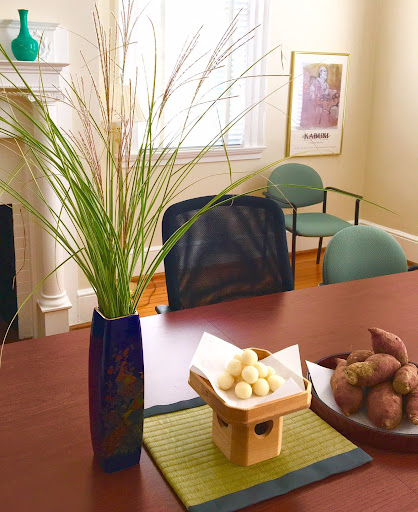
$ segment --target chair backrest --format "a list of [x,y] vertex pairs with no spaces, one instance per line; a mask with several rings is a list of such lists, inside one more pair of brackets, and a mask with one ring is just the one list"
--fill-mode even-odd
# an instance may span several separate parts
[[329,284],[404,272],[408,270],[406,257],[399,243],[388,233],[378,228],[371,226],[352,226],[339,231],[330,241],[326,249],[323,261],[323,284]]
[[[321,178],[317,172],[311,167],[306,165],[295,163],[289,163],[280,166],[273,170],[270,176],[268,186],[268,192],[275,200],[279,202],[282,208],[290,208],[289,202],[294,204],[297,208],[317,204],[322,202],[324,197],[324,192],[320,190],[302,188],[300,187],[286,187],[285,184],[304,185],[314,187],[323,188],[323,183]],[[279,186],[276,189],[275,185]]]
[[[272,200],[251,196],[245,196],[236,198],[214,208],[200,216],[175,245],[164,260],[168,295],[170,309],[177,310],[242,298],[292,290],[293,280],[289,260],[283,213],[278,205]],[[171,206],[165,212],[162,225],[164,242],[179,228],[211,200],[215,196],[208,196],[188,200]],[[222,200],[231,198],[233,196],[224,196]]]

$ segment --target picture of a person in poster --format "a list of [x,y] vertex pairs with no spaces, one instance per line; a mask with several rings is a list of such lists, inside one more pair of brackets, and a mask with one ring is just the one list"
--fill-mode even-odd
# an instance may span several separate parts
[[338,64],[325,65],[321,64],[306,64],[303,69],[303,97],[300,129],[323,128],[336,128],[338,124],[341,83],[342,65]]

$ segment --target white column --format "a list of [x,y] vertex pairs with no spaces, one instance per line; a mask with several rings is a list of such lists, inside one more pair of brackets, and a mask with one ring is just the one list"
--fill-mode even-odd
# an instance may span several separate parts
[[[65,289],[63,267],[62,267],[55,272],[43,283],[40,296],[38,300],[38,335],[43,336],[61,333],[69,331],[69,310],[72,306]],[[40,246],[39,254],[41,259],[42,277],[44,277],[51,273],[65,258],[65,251],[54,239],[48,232],[43,229],[39,240]],[[45,180],[41,179],[39,183],[47,203],[53,211],[59,214],[61,210],[61,204],[53,190]],[[57,102],[52,96],[48,100],[48,106],[51,117],[58,126],[57,117]],[[44,205],[42,211],[51,223],[56,224],[56,221]],[[38,132],[36,135],[41,142],[47,143],[42,134]],[[54,172],[53,168],[50,172]]]

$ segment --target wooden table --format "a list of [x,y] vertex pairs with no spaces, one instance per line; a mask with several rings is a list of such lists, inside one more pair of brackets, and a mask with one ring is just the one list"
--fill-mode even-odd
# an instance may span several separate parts
[[[90,445],[87,394],[88,329],[41,339],[22,341],[5,347],[0,377],[0,510],[6,512],[136,512],[175,512],[184,510],[144,450],[139,466],[113,475],[103,474],[93,459]],[[368,327],[377,326],[397,334],[407,343],[411,360],[418,361],[417,325],[418,271],[408,273],[248,299],[142,319],[146,372],[146,400],[155,399],[155,393],[161,395],[161,372],[172,369],[177,376],[166,397],[169,403],[190,392],[187,383],[187,367],[204,330],[243,347],[254,346],[275,350],[299,343],[302,358],[314,361],[325,355],[370,346]],[[320,512],[360,511],[409,512],[418,510],[418,454],[399,454],[361,445],[375,460],[359,468],[295,490],[285,495],[245,509],[253,511]]]

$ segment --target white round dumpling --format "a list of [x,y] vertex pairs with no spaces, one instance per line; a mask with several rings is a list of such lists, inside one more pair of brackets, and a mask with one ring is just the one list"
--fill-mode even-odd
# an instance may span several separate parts
[[235,393],[238,398],[243,399],[247,399],[251,397],[252,393],[252,389],[251,385],[243,381],[236,383],[235,389]]
[[274,374],[267,378],[267,379],[270,389],[273,392],[280,388],[284,383],[285,382],[284,378],[276,374]]
[[242,352],[238,353],[234,355],[234,359],[239,360],[237,361],[241,361]]
[[250,349],[244,349],[241,356],[241,361],[244,366],[253,366],[258,360],[258,358],[257,353]]
[[259,377],[264,379],[267,377],[268,373],[268,367],[264,364],[260,362],[258,362],[254,365],[257,370],[258,370],[259,374]]
[[241,376],[243,380],[249,384],[252,384],[256,382],[259,377],[259,373],[257,369],[253,366],[245,366],[242,371]]
[[228,364],[226,369],[227,373],[228,373],[235,377],[239,377],[241,374],[243,367],[242,363],[236,359],[232,359]]
[[276,372],[274,368],[270,366],[267,366],[267,378],[270,377],[270,376],[275,374]]
[[233,385],[235,381],[234,382],[234,378],[231,374],[227,373],[222,373],[224,374],[219,375],[217,380],[218,384],[218,385],[222,390],[226,390],[230,389]]
[[259,378],[253,385],[253,392],[257,395],[261,397],[266,396],[268,393],[270,389],[269,384],[266,379],[262,378]]

